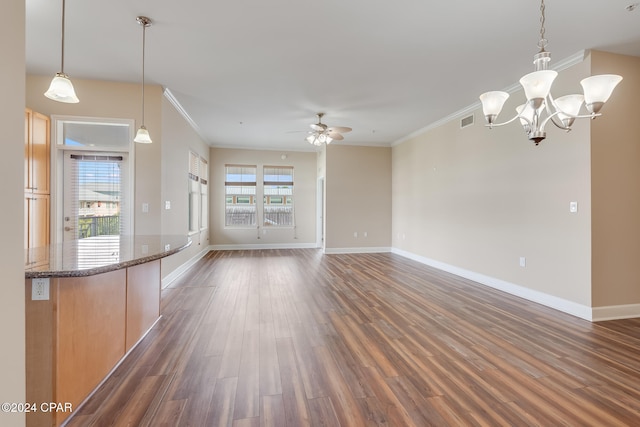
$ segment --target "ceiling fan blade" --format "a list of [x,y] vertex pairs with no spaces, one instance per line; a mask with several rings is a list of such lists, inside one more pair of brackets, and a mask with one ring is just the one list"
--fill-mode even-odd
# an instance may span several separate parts
[[315,131],[323,132],[324,131],[328,128],[327,127],[326,125],[321,123],[316,123],[318,124],[311,124],[310,127]]
[[334,140],[343,140],[344,138],[340,133],[332,132],[327,132],[327,135],[333,139]]
[[327,128],[327,131],[330,132],[334,131],[337,132],[342,133],[346,133],[352,131],[352,129],[353,128],[336,126],[337,127],[331,127]]

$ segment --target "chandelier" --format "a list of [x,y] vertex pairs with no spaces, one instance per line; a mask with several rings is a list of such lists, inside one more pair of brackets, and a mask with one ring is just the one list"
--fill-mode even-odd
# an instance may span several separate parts
[[[569,131],[576,118],[595,118],[600,115],[601,108],[609,98],[617,84],[622,80],[622,76],[606,74],[593,76],[583,79],[580,83],[583,89],[584,94],[573,94],[554,99],[551,95],[550,91],[552,84],[558,73],[548,68],[550,60],[550,53],[545,50],[547,43],[545,36],[545,2],[541,0],[541,21],[540,38],[538,43],[539,51],[534,57],[533,63],[535,71],[524,76],[519,81],[523,88],[527,99],[526,103],[516,107],[516,115],[508,121],[501,123],[494,123],[509,95],[506,91],[490,91],[480,95],[484,114],[489,128],[505,125],[519,119],[529,139],[534,141],[537,146],[546,136],[545,127],[550,120],[558,128]],[[580,110],[583,104],[589,114],[580,115]]]

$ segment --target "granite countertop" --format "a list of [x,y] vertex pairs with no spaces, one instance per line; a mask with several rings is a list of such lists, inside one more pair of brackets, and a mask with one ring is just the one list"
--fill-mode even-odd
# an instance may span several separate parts
[[146,236],[101,236],[76,240],[36,248],[26,249],[25,254],[25,278],[68,277],[84,277],[129,267],[159,259],[181,251],[191,244],[191,240],[188,236],[172,235],[150,235]]

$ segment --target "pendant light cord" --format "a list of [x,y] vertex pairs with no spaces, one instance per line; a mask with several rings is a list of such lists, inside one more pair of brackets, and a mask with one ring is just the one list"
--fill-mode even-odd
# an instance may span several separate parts
[[64,74],[64,61],[65,39],[65,0],[62,0],[62,15],[61,36],[61,74]]
[[145,118],[145,58],[146,32],[146,28],[147,24],[143,22],[142,25],[143,29],[142,42],[143,45],[142,48],[142,126],[144,126]]

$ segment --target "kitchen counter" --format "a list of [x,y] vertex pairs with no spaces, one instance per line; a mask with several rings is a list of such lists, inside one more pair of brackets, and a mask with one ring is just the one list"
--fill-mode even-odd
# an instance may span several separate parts
[[191,244],[191,240],[188,236],[170,235],[161,236],[155,235],[146,236],[101,236],[63,242],[63,243],[29,249],[25,250],[25,278],[84,277],[126,268],[156,260],[171,255],[184,249]]
[[[26,363],[26,396],[28,402],[60,402],[72,406],[74,413],[79,406],[140,341],[160,318],[161,272],[161,259],[182,250],[192,244],[188,236],[102,236],[26,250],[25,255]],[[72,413],[39,411],[27,414],[27,426],[60,426]]]

